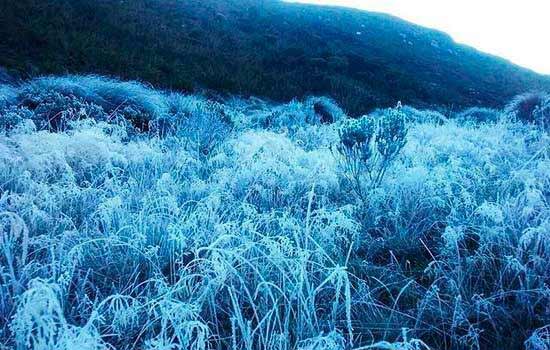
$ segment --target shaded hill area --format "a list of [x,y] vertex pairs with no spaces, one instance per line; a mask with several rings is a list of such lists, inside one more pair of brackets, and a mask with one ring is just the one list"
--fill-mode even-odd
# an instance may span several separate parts
[[375,107],[394,105],[399,100],[415,106],[440,105],[455,109],[475,105],[497,107],[514,95],[529,90],[550,90],[550,77],[541,76],[503,60],[455,43],[445,34],[417,26],[390,16],[355,10],[283,3],[278,1],[222,0],[98,0],[22,0],[16,1],[0,0],[0,65],[25,77],[43,74],[78,73],[100,73],[141,80],[166,88],[188,91],[204,88],[235,94],[256,95],[277,100],[284,100],[311,95],[328,95],[336,99],[352,115],[361,114]]

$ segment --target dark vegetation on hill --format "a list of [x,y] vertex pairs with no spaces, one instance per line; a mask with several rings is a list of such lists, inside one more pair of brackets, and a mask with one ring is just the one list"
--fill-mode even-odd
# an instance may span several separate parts
[[334,97],[351,115],[360,115],[375,107],[392,107],[398,100],[417,106],[437,105],[446,108],[476,106],[501,107],[501,103],[514,95],[532,90],[550,89],[550,79],[513,65],[503,60],[455,43],[445,34],[419,27],[389,16],[347,9],[308,6],[268,0],[134,0],[130,1],[110,0],[1,0],[0,6],[0,64],[24,76],[55,73],[99,73],[146,81],[162,87],[187,91],[203,88],[235,94],[255,95],[278,100],[288,100],[309,95],[328,95]]

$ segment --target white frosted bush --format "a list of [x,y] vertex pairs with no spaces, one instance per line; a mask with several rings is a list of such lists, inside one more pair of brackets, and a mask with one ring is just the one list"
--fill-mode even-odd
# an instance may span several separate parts
[[163,94],[138,82],[124,82],[105,77],[92,75],[86,76],[76,76],[70,75],[61,77],[44,77],[35,79],[23,85],[21,98],[28,96],[37,96],[49,92],[55,92],[65,95],[70,95],[81,98],[86,101],[102,106],[107,110],[114,110],[125,105],[136,105],[151,117],[159,117],[167,112],[168,107]]
[[338,142],[338,124],[332,124],[330,125],[316,125],[306,126],[297,129],[292,133],[288,135],[295,143],[306,150],[310,151],[321,148],[329,148]]
[[476,213],[484,220],[486,220],[489,225],[499,225],[503,223],[504,219],[502,209],[497,205],[493,203],[485,202],[477,208]]
[[48,178],[54,181],[64,178],[76,177],[89,180],[98,175],[115,167],[124,166],[125,159],[121,152],[120,143],[105,134],[98,129],[88,129],[80,131],[76,131],[70,135],[43,132],[29,135],[16,135],[13,140],[17,148],[20,165],[37,177]]
[[213,102],[206,102],[198,105],[196,109],[186,118],[180,122],[178,135],[186,145],[186,149],[194,153],[195,158],[202,159],[211,157],[230,134],[232,127],[232,122],[226,114],[223,105]]
[[[419,110],[410,106],[403,106],[402,110],[406,116],[407,121],[414,123],[427,124],[431,124],[442,125],[448,122],[448,118],[440,112],[431,110]],[[380,113],[380,111],[377,112]]]
[[253,121],[252,125],[277,131],[288,131],[292,134],[296,130],[307,126],[332,124],[341,121],[347,117],[345,113],[332,99],[325,97],[311,97],[303,101],[293,100],[283,105],[268,105],[264,103],[253,103],[257,101],[252,101],[254,108],[242,108],[245,117],[250,117]]
[[11,324],[15,339],[17,349],[56,350],[72,350],[77,348],[87,350],[97,350],[109,348],[101,339],[95,328],[91,325],[80,327],[68,324],[65,319],[62,306],[60,301],[61,291],[57,285],[41,280],[33,280],[30,284],[28,290],[23,293],[18,303],[17,311]]
[[14,130],[20,129],[24,129],[26,124],[29,122],[33,124],[32,120],[34,116],[33,112],[26,108],[22,107],[11,106],[7,108],[0,108],[0,132],[13,133]]
[[315,185],[318,193],[328,194],[336,189],[337,183],[334,160],[329,149],[307,152],[295,145],[286,136],[269,132],[246,132],[230,143],[233,165],[228,169],[215,175],[223,187],[228,185],[232,192],[241,198],[250,200],[262,206],[271,205],[285,205],[304,196]]
[[303,108],[303,104],[296,100],[294,100],[284,105],[274,106],[265,117],[265,118],[261,125],[264,128],[287,129],[292,130],[306,124],[308,116],[308,112]]

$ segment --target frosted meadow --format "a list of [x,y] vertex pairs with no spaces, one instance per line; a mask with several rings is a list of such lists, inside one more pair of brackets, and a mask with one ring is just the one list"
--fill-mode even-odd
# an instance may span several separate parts
[[160,91],[136,82],[125,82],[97,76],[42,77],[15,85],[0,85],[0,349],[146,349],[150,350],[211,349],[292,349],[315,350],[373,349],[411,350],[428,349],[549,349],[550,343],[550,151],[549,146],[550,96],[534,93],[518,96],[503,110],[479,108],[444,113],[397,105],[353,120],[329,98],[315,97],[278,104],[258,99],[218,98]]

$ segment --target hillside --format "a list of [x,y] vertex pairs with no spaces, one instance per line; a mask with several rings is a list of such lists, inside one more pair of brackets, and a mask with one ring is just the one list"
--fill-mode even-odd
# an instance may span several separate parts
[[455,43],[445,34],[417,26],[390,16],[348,9],[319,7],[284,3],[272,0],[134,0],[130,1],[110,0],[93,1],[85,0],[5,0],[0,2],[0,65],[24,77],[54,73],[100,73],[145,81],[160,87],[188,91],[205,88],[232,94],[253,95],[284,101],[309,95],[327,95],[333,97],[352,115],[360,115],[375,107],[393,106],[398,101],[417,106],[439,106],[456,109],[477,105],[499,107],[512,96],[530,90],[550,90],[550,79],[513,65],[506,61]]

